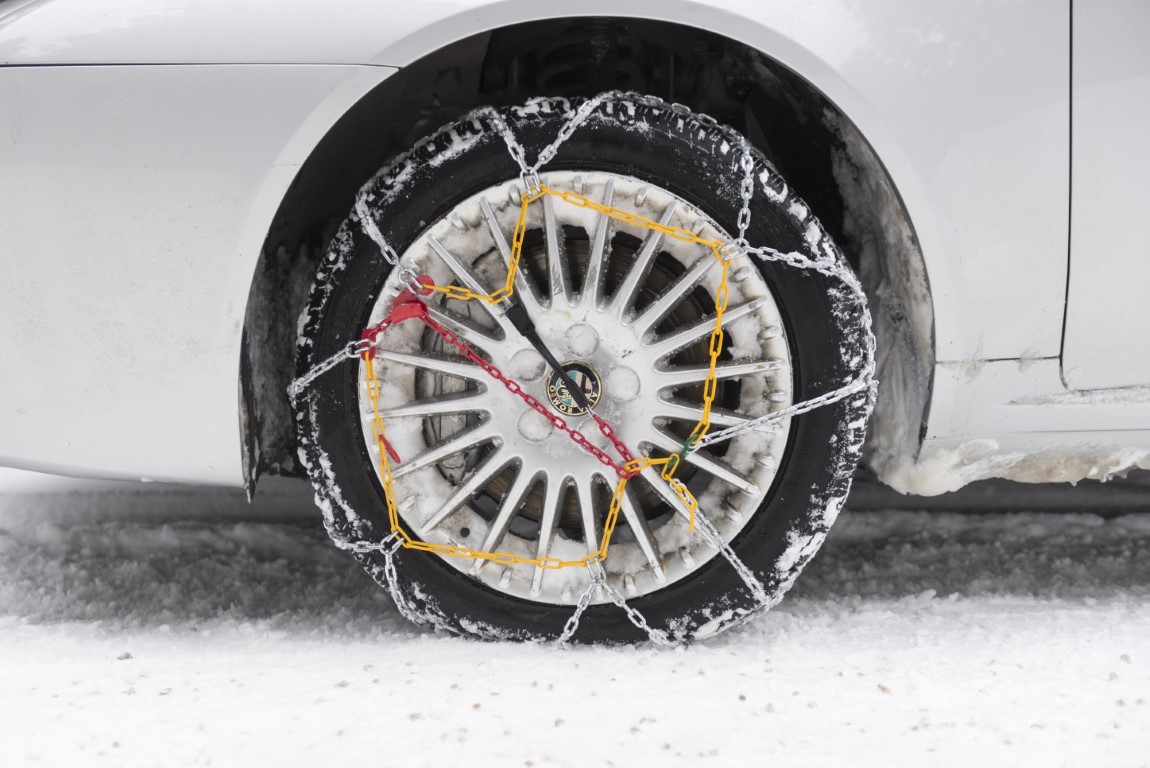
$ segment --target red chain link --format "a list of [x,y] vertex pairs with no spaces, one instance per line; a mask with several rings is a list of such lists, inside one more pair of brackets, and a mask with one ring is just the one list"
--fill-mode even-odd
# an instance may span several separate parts
[[[563,418],[548,409],[533,396],[523,390],[519,383],[506,376],[448,329],[431,317],[426,304],[409,291],[404,289],[397,298],[387,318],[364,331],[361,338],[373,345],[364,352],[366,359],[371,360],[374,356],[374,346],[379,336],[394,324],[409,319],[418,318],[446,342],[456,348],[460,354],[477,365],[492,378],[502,383],[508,391],[518,396],[530,407],[545,418],[557,429],[565,433],[578,445],[616,473],[621,478],[630,478],[639,472],[626,466],[635,460],[633,455],[607,422],[593,412],[591,414],[601,432],[613,445],[623,459],[623,464],[616,463],[607,452],[592,443],[581,431],[569,427]],[[418,280],[425,285],[431,284],[431,278],[422,275]]]
[[[427,307],[410,288],[405,288],[398,295],[387,317],[375,325],[368,328],[361,334],[361,341],[369,345],[363,353],[369,361],[374,359],[376,342],[381,335],[393,325],[399,322],[416,317],[428,318]],[[422,287],[419,295],[429,295],[434,284],[431,276],[423,275],[415,279]]]
[[[529,406],[545,418],[557,429],[565,433],[578,445],[614,471],[620,477],[629,477],[635,474],[616,462],[603,450],[590,442],[582,432],[568,426],[563,418],[549,410],[533,396],[523,390],[519,383],[502,374],[495,366],[483,358],[472,348],[428,315],[424,304],[424,312],[420,317],[426,325],[442,337],[445,342],[457,348],[462,355],[479,366],[490,376],[503,384],[510,392],[519,396]],[[592,413],[604,434],[608,436],[624,458],[624,463],[631,460],[631,454],[614,435],[613,429]]]
[[[593,412],[591,414],[598,425],[601,432],[607,439],[611,441],[614,447],[623,459],[625,465],[630,464],[635,460],[633,455],[622,441],[616,434],[610,424]],[[630,477],[638,473],[637,470],[628,470],[621,476]]]

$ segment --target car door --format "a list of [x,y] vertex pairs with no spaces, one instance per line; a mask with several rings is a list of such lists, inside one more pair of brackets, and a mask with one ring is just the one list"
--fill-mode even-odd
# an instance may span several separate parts
[[1150,47],[1145,39],[1150,30],[1150,5],[1143,0],[1095,0],[1072,4],[1071,261],[1063,355],[1063,379],[1070,389],[1115,388],[1150,384],[1150,248],[1147,244],[1147,229],[1150,169]]

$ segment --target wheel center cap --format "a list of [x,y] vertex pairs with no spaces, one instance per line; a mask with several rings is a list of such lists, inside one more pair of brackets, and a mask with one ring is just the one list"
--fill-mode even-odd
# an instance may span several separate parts
[[573,362],[563,364],[561,370],[550,372],[547,382],[547,396],[553,408],[564,415],[571,416],[580,416],[587,413],[587,409],[582,407],[571,395],[571,388],[578,387],[592,406],[597,405],[602,393],[602,386],[598,375],[592,368],[582,363]]

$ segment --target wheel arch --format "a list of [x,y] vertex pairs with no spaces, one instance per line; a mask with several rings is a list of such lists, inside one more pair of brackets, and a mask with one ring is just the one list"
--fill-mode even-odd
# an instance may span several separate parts
[[[735,126],[765,152],[817,214],[860,273],[874,310],[879,349],[880,395],[867,443],[871,463],[915,454],[921,442],[934,360],[934,313],[918,224],[930,231],[929,213],[912,221],[907,195],[918,199],[918,187],[910,173],[901,186],[894,181],[905,161],[865,102],[834,67],[784,33],[727,13],[701,19],[696,4],[676,2],[660,15],[694,23],[694,27],[633,17],[601,16],[498,23],[513,2],[480,8],[487,31],[456,40],[457,17],[418,31],[379,53],[374,62],[402,65],[334,121],[300,167],[276,211],[255,268],[246,309],[242,349],[240,403],[245,482],[251,492],[261,472],[297,474],[294,438],[285,391],[293,372],[296,322],[318,260],[361,183],[402,149],[481,103],[514,103],[529,95],[588,95],[611,88],[630,88],[686,104]],[[606,67],[580,62],[556,65],[564,76],[550,82],[524,81],[521,55],[545,58],[564,42],[583,40],[619,52],[624,37],[631,60]],[[681,62],[696,69],[692,78],[662,74],[659,57],[690,41],[697,41]]]

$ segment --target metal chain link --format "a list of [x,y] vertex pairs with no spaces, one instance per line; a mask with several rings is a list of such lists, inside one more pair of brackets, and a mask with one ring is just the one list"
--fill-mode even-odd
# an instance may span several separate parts
[[600,563],[588,563],[587,567],[589,572],[589,585],[581,595],[575,606],[574,611],[565,624],[563,631],[556,640],[556,645],[564,645],[571,640],[578,628],[583,614],[587,610],[596,591],[605,582],[605,573]]
[[287,390],[291,402],[295,403],[300,395],[320,376],[336,367],[345,360],[357,358],[370,346],[370,342],[360,339],[349,343],[342,349],[313,367],[304,374],[292,381]]
[[672,641],[664,631],[654,628],[649,624],[641,612],[629,605],[620,592],[605,582],[601,585],[613,603],[624,611],[631,623],[646,634],[651,642],[657,645],[665,647],[674,647],[679,644]]
[[740,158],[740,166],[743,172],[743,177],[740,192],[742,204],[737,220],[738,236],[736,242],[744,249],[748,248],[746,233],[749,229],[751,217],[751,205],[754,188],[754,159],[750,144],[744,140],[743,145],[743,152]]
[[[348,343],[339,351],[314,366],[301,376],[292,381],[287,390],[290,400],[294,404],[302,393],[320,376],[336,367],[346,359],[360,358],[364,353],[370,353],[379,337],[394,323],[390,317],[363,332],[360,339]],[[404,281],[404,290],[416,295],[423,292],[426,286],[412,270],[403,268],[400,274],[402,280],[407,272],[412,276]]]
[[389,593],[402,616],[409,621],[418,626],[423,625],[425,621],[409,604],[406,597],[399,587],[398,576],[394,561],[394,557],[399,547],[402,543],[396,534],[392,533],[388,538],[395,538],[394,545],[383,550],[385,579]]
[[530,169],[536,174],[542,166],[547,164],[554,158],[562,144],[569,140],[574,133],[600,105],[606,101],[618,98],[624,92],[618,91],[613,91],[600,94],[585,101],[577,108],[575,112],[560,129],[556,139],[541,150],[536,162]]
[[399,256],[391,245],[387,243],[367,206],[367,190],[362,190],[356,198],[354,208],[359,218],[362,229],[378,246],[386,261],[394,267],[399,263]]
[[[840,400],[864,389],[874,389],[875,343],[865,295],[854,273],[833,259],[817,260],[798,253],[782,253],[766,247],[752,248],[747,242],[754,188],[754,159],[750,143],[731,129],[721,126],[706,116],[696,116],[701,122],[725,130],[743,150],[738,164],[743,174],[740,187],[741,207],[737,218],[738,236],[734,242],[711,246],[726,270],[732,257],[750,253],[765,261],[776,262],[838,279],[847,287],[861,311],[865,332],[863,369],[854,381],[836,390],[739,425],[708,434],[705,427],[686,444],[681,455],[662,460],[632,459],[610,425],[597,418],[600,429],[614,444],[625,460],[620,486],[616,489],[614,502],[622,496],[622,483],[640,469],[663,462],[665,479],[669,479],[682,456],[712,444]],[[690,115],[689,108],[652,97],[612,90],[582,102],[560,129],[556,139],[542,149],[534,165],[528,163],[524,149],[502,115],[488,106],[477,113],[488,118],[501,136],[518,168],[529,195],[543,192],[537,171],[553,159],[561,146],[605,102],[622,100]],[[623,595],[608,583],[600,560],[588,558],[578,564],[587,566],[590,583],[580,597],[556,642],[563,645],[573,637],[597,590],[602,588],[611,602],[623,610],[632,624],[647,634],[652,643],[663,646],[676,645],[666,633],[651,626],[642,613],[629,605]],[[423,623],[401,593],[393,557],[398,548],[410,544],[395,529],[381,542],[348,541],[329,528],[329,534],[338,547],[359,553],[383,552],[385,580],[400,613],[417,624]],[[714,545],[743,581],[760,607],[771,602],[763,585],[702,513],[691,507],[692,530],[696,522],[703,536]],[[293,402],[314,380],[344,360],[367,354],[378,335],[357,340],[292,382],[288,392]],[[388,263],[399,266],[399,257],[380,232],[367,206],[366,192],[356,198],[355,208],[365,233],[377,244]],[[542,405],[476,354],[472,357],[464,353],[544,416],[549,416]],[[612,469],[619,466],[578,432],[561,425],[578,444]],[[722,312],[726,305],[725,290],[720,303],[716,296],[718,348],[722,347]],[[405,268],[400,281],[411,290],[422,289],[415,273]],[[655,223],[623,212],[618,218],[649,226]],[[439,325],[441,335],[450,342],[454,334]],[[438,324],[424,313],[423,320],[435,329]],[[466,346],[460,342],[454,344],[463,352]],[[610,534],[605,535],[603,551]]]
[[402,546],[402,541],[397,533],[393,532],[378,542],[371,542],[360,539],[348,539],[334,529],[329,520],[325,518],[325,528],[329,538],[338,549],[358,554],[378,553],[384,556],[384,580],[389,593],[402,617],[418,626],[426,623],[408,603],[399,587],[398,576],[394,561],[394,555]]
[[616,436],[611,426],[592,412],[593,417],[599,425],[601,432],[611,440],[623,459],[623,464],[617,463],[602,449],[590,442],[580,430],[570,427],[562,417],[546,408],[538,399],[523,390],[520,384],[504,374],[448,329],[425,313],[419,318],[447,343],[456,348],[462,356],[474,363],[495,380],[503,384],[507,390],[521,398],[527,405],[546,419],[553,427],[565,433],[579,446],[615,472],[621,478],[631,477],[635,473],[626,468],[626,464],[633,460],[632,454]]
[[475,115],[487,117],[493,124],[508,148],[509,153],[520,169],[521,174],[531,171],[526,159],[525,151],[503,116],[496,110],[488,105],[477,110]]
[[606,582],[605,573],[601,564],[596,562],[587,564],[590,584],[581,595],[572,614],[568,619],[561,634],[556,638],[555,643],[561,646],[566,645],[573,637],[579,626],[582,616],[589,606],[595,592],[602,588],[611,601],[625,612],[630,622],[645,633],[650,641],[657,645],[676,648],[679,644],[670,639],[666,633],[651,626],[641,612],[629,605],[623,596],[613,587]]
[[770,426],[784,419],[794,417],[840,401],[854,394],[870,388],[871,384],[869,377],[861,376],[848,384],[830,392],[729,428],[712,433],[697,441],[688,448],[688,454],[715,443],[733,439],[748,432]]
[[418,281],[419,274],[409,267],[400,264],[400,258],[396,251],[386,240],[375,221],[367,205],[371,182],[358,193],[355,201],[354,208],[360,221],[361,227],[366,235],[376,244],[384,258],[392,267],[400,270],[398,275],[400,284],[403,288],[417,292],[421,289],[421,285]]
[[749,589],[754,599],[759,606],[763,606],[769,603],[769,598],[762,584],[749,567],[742,562],[728,542],[724,540],[717,530],[701,511],[696,517],[696,524],[705,537],[715,546],[736,572]]
[[691,453],[713,444],[732,439],[748,432],[772,425],[787,418],[800,415],[842,400],[864,390],[874,390],[877,384],[874,377],[876,372],[876,342],[872,328],[872,320],[862,287],[853,271],[836,262],[812,260],[798,253],[785,253],[766,247],[748,248],[747,254],[754,255],[764,261],[781,263],[803,270],[816,272],[841,282],[846,286],[862,316],[862,325],[865,330],[863,342],[864,364],[852,381],[834,390],[788,407],[719,431],[709,433],[689,446],[686,451]]

